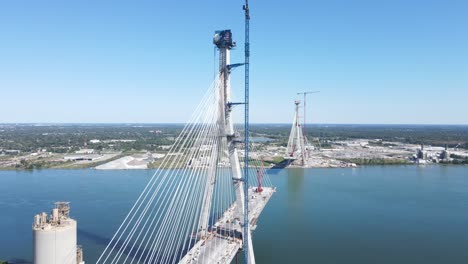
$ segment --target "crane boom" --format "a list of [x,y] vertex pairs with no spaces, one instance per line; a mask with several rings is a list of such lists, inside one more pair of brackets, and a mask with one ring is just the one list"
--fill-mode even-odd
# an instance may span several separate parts
[[250,20],[250,14],[249,9],[248,0],[245,0],[245,4],[243,7],[245,14],[245,82],[245,97],[244,101],[245,105],[244,134],[244,146],[245,144],[244,160],[244,222],[243,246],[244,250],[244,263],[249,264],[255,264],[255,259],[253,255],[253,249],[251,244],[252,242],[250,234],[248,211],[249,204],[248,199],[248,192],[249,184],[248,180],[249,176],[248,174],[249,164],[249,70],[250,66],[249,62],[250,58],[250,51],[249,34],[250,30],[249,26]]
[[304,92],[300,92],[296,94],[299,95],[303,95],[304,99],[304,108],[303,113],[304,111],[303,122],[303,132],[304,142],[308,142],[306,140],[307,133],[306,132],[306,95],[309,94],[318,93],[321,91],[306,91]]

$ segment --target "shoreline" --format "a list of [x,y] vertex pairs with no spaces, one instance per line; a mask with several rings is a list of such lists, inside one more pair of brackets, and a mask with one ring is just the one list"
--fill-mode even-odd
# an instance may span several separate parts
[[[354,167],[346,166],[341,167],[337,166],[331,167],[318,167],[320,166],[312,167],[294,166],[282,167],[284,168],[265,167],[265,170],[271,170],[294,169],[356,169],[364,167],[394,167],[398,166],[411,167],[417,166],[422,167],[443,166],[452,167],[459,167],[468,166],[468,164],[451,164],[441,163],[423,164],[419,164],[408,163],[404,164],[372,164],[358,165]],[[157,167],[153,168],[111,168],[101,169],[95,168],[98,166],[84,167],[75,167],[66,166],[62,167],[57,167],[28,169],[6,168],[0,168],[0,171],[5,171],[28,172],[38,171],[45,170],[86,170],[84,169],[93,170],[110,171],[133,170],[157,170]],[[172,168],[160,168],[163,169],[179,169],[176,167]],[[256,167],[250,166],[252,168]]]

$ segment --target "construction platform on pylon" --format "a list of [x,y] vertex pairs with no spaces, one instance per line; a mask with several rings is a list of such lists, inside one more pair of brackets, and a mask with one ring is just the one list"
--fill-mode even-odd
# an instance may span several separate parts
[[[238,215],[237,204],[235,203],[225,211],[220,219],[216,222],[205,236],[200,239],[184,257],[179,263],[181,264],[208,263],[229,263],[232,261],[243,244],[242,239],[242,233],[243,227],[239,221],[244,216]],[[258,218],[276,189],[277,188],[264,187],[261,192],[257,192],[257,187],[249,188],[249,219],[250,229],[255,230]]]

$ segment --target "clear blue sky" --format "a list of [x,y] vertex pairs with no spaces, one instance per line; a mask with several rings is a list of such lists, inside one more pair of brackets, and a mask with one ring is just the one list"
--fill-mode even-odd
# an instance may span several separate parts
[[[243,62],[243,1],[18,1],[0,2],[0,122],[185,122],[213,79],[213,53],[212,36],[215,29],[231,28],[240,46],[233,53],[233,62]],[[251,118],[253,122],[291,123],[296,92],[307,90],[321,90],[319,94],[311,96],[309,101],[311,121],[317,123],[391,123],[468,124],[468,109],[465,104],[468,98],[468,0],[399,0],[385,1],[365,0],[281,1],[251,0],[251,45],[252,49],[251,70]],[[233,87],[237,95],[242,95],[243,68],[233,72]]]

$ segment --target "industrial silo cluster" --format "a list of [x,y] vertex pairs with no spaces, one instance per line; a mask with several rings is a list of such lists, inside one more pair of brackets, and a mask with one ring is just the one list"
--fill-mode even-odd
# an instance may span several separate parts
[[55,207],[49,216],[45,212],[35,215],[33,226],[33,242],[34,264],[84,264],[83,257],[83,253],[81,247],[77,246],[77,222],[69,217],[70,207],[69,202],[56,202]]

